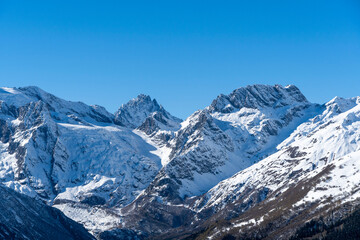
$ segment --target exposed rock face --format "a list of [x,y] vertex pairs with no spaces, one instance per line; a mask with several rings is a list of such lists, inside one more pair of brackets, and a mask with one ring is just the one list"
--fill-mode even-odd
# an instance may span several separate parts
[[163,112],[154,112],[152,113],[151,113],[137,129],[144,132],[144,133],[148,135],[152,135],[160,130],[171,131],[175,131],[179,129],[181,120],[173,117],[168,117],[171,115],[167,114],[165,116]]
[[0,185],[0,239],[56,239],[63,240],[61,239],[88,240],[95,239],[92,235],[87,232],[84,227],[65,216],[62,212],[57,209],[47,206],[43,203],[27,196],[18,193],[10,189]]
[[264,85],[252,85],[234,90],[231,94],[227,95],[220,94],[212,103],[209,107],[210,112],[215,112],[228,113],[245,108],[258,109],[266,107],[277,108],[283,107],[288,105],[292,105],[295,103],[303,103],[308,102],[304,95],[300,91],[296,86],[290,85],[285,88],[279,85],[272,86]]

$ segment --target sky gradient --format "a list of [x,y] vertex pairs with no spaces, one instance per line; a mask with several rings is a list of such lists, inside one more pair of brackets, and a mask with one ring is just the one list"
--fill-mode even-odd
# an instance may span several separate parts
[[122,104],[142,93],[157,99],[170,113],[183,119],[198,109],[208,106],[215,97],[221,93],[227,94],[237,88],[251,84],[295,84],[311,102],[323,103],[336,96],[351,97],[360,95],[360,0],[338,0],[266,1],[127,1],[23,1],[0,1],[0,86],[14,87],[35,85],[59,97],[69,100],[101,105],[113,112]]

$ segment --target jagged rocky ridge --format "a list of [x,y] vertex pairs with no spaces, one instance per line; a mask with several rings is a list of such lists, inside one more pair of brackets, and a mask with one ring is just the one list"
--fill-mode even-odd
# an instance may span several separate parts
[[[1,111],[0,120],[1,132],[0,179],[5,185],[30,196],[44,200],[63,211],[66,215],[79,222],[99,238],[158,238],[171,237],[176,239],[188,236],[221,238],[229,234],[240,236],[247,231],[266,235],[287,238],[307,219],[318,216],[330,206],[339,206],[339,202],[355,203],[359,176],[355,161],[358,148],[358,112],[359,98],[347,99],[336,98],[324,105],[311,104],[295,86],[280,86],[254,85],[238,89],[227,95],[220,95],[206,108],[196,112],[183,122],[169,113],[149,96],[141,95],[120,107],[114,115],[100,107],[65,101],[34,87],[14,89],[4,88],[0,89]],[[303,219],[293,228],[281,234],[275,230],[284,228],[286,221],[275,214],[267,214],[274,211],[280,212],[289,219]],[[304,218],[299,212],[306,212],[316,205],[320,210]],[[302,194],[290,201],[285,201],[291,192],[299,189]],[[345,180],[346,190],[337,188],[336,181]],[[278,224],[278,229],[265,225],[272,220]],[[225,220],[224,226],[212,223]]]

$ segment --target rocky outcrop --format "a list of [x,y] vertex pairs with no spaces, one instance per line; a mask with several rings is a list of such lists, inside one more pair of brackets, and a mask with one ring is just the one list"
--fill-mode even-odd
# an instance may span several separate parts
[[40,239],[54,239],[63,240],[61,239],[88,240],[95,239],[91,234],[87,232],[83,226],[66,217],[62,212],[57,209],[48,206],[40,201],[18,193],[10,189],[0,185],[0,239]]

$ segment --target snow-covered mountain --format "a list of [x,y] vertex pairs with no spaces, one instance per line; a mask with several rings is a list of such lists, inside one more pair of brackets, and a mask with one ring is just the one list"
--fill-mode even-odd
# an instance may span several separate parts
[[[150,152],[156,149],[146,142],[131,129],[114,124],[116,118],[100,106],[88,106],[82,103],[65,101],[34,87],[26,88],[0,88],[1,105],[0,112],[0,152],[0,179],[3,184],[22,193],[44,200],[63,210],[74,219],[84,219],[83,213],[78,213],[79,207],[84,205],[91,206],[96,205],[110,207],[115,205],[122,206],[132,201],[151,181],[161,167],[161,159],[156,155]],[[96,218],[102,213],[103,209],[92,211],[90,215]],[[97,224],[93,227],[97,229],[102,224]],[[107,215],[118,216],[113,213]],[[88,221],[86,216],[84,221]]]
[[[156,231],[159,225],[159,233],[164,230],[159,222],[173,226],[180,225],[188,221],[187,217],[195,212],[188,206],[194,198],[205,193],[221,181],[246,168],[270,154],[276,151],[276,146],[287,137],[298,125],[322,111],[322,107],[318,105],[309,103],[299,90],[294,86],[283,87],[278,85],[274,86],[255,85],[239,89],[227,96],[221,94],[208,108],[196,112],[182,123],[181,129],[176,132],[174,138],[170,140],[168,146],[171,150],[167,158],[167,164],[162,168],[149,186],[136,200],[122,211],[132,217],[135,213],[135,224],[145,215],[164,214],[169,216],[161,220],[148,219],[148,225],[153,224],[152,231]],[[169,211],[168,205],[178,206]]]
[[[266,86],[256,85],[236,90],[227,96],[221,95],[206,109],[196,112],[183,123],[181,129],[175,133],[175,137],[169,144],[172,150],[169,157],[171,160],[170,165],[165,167],[164,170],[176,174],[176,179],[182,179],[183,184],[179,191],[181,197],[199,195],[210,189],[211,185],[251,165],[276,150],[275,147],[293,131],[298,124],[313,116],[322,108],[317,105],[309,103],[296,87]],[[265,101],[267,105],[260,104]],[[180,166],[185,164],[189,167]],[[169,168],[179,168],[174,170]]]
[[[221,182],[196,201],[193,207],[199,213],[211,209],[224,219],[230,216],[237,216],[225,227],[215,227],[207,233],[215,238],[219,238],[229,233],[249,233],[262,228],[265,229],[275,222],[284,228],[290,218],[303,223],[317,216],[326,216],[329,212],[342,211],[341,207],[346,204],[356,207],[359,203],[360,191],[360,164],[359,160],[360,154],[360,97],[348,99],[336,98],[325,104],[325,110],[320,114],[299,126],[291,135],[277,147],[278,151],[260,162],[248,168]],[[281,235],[276,235],[278,239],[287,239],[293,234],[296,228],[284,230]],[[279,234],[278,229],[272,229],[264,234],[274,231]],[[281,214],[283,221],[279,220]]]
[[[253,238],[273,234],[278,238],[288,238],[300,226],[310,219],[327,213],[329,206],[340,208],[346,203],[356,206],[360,175],[356,160],[359,156],[360,98],[344,99],[338,97],[323,105],[310,103],[294,85],[284,86],[253,85],[237,89],[228,95],[221,94],[206,108],[196,112],[183,121],[173,116],[149,96],[141,95],[122,105],[115,114],[108,113],[104,108],[60,99],[35,87],[19,88],[0,88],[0,181],[8,187],[37,199],[41,199],[63,211],[67,216],[80,223],[99,238],[163,238],[204,237],[221,238],[228,234]],[[280,234],[278,230],[290,225],[285,218],[296,219],[296,226]],[[260,235],[246,236],[246,230]],[[278,227],[269,227],[268,223],[276,223]]]
[[[328,197],[336,198],[344,196],[350,199],[355,197],[348,194],[359,184],[360,176],[356,176],[354,173],[360,163],[352,162],[356,159],[360,152],[360,97],[349,99],[344,99],[336,97],[325,105],[326,109],[322,113],[302,124],[284,141],[278,145],[278,151],[274,154],[229,178],[221,182],[207,193],[204,197],[206,203],[202,208],[213,206],[220,209],[226,207],[222,204],[229,202],[224,199],[232,199],[236,200],[246,188],[259,188],[267,189],[267,194],[276,191],[278,188],[285,187],[300,181],[304,178],[309,178],[331,166],[343,167],[337,170],[338,174],[343,174],[336,177],[334,175],[325,182],[321,182],[312,188],[322,188],[318,192],[310,191],[305,198],[301,200],[300,204],[304,201],[319,201]],[[342,187],[342,190],[334,189]]]

